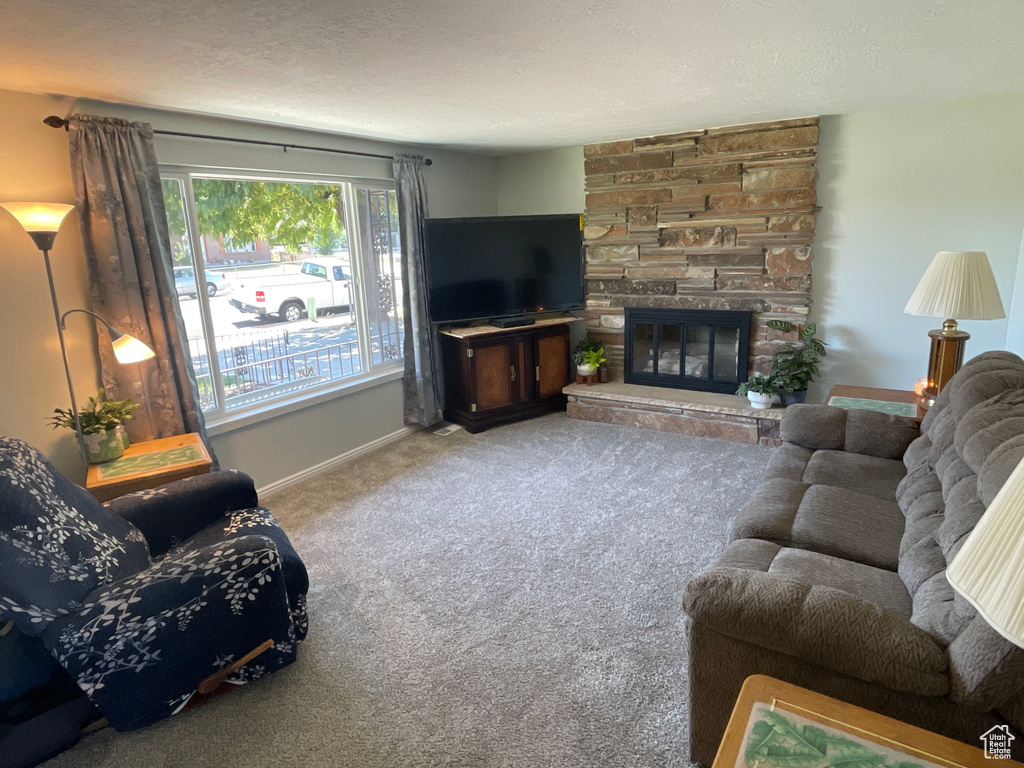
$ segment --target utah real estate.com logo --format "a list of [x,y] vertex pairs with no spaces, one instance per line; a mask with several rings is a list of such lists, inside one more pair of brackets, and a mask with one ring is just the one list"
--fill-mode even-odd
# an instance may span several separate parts
[[1000,725],[992,728],[981,736],[980,739],[984,744],[984,755],[986,759],[1011,759],[1011,742],[1016,738],[1011,734],[1008,725]]

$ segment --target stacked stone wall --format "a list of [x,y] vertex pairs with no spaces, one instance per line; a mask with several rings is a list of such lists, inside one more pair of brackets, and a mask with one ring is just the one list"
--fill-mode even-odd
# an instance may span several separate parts
[[[816,208],[816,157],[820,119],[812,117],[785,121],[713,129],[588,145],[584,148],[586,184],[585,241],[588,334],[603,341],[613,377],[622,378],[624,307],[655,307],[752,311],[751,370],[767,371],[776,344],[795,337],[807,322],[810,303],[812,250]],[[765,327],[768,319],[787,319],[797,328],[787,335]]]

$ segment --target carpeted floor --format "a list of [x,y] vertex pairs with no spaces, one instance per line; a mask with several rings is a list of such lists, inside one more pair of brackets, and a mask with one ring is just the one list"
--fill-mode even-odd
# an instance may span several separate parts
[[687,655],[681,597],[687,578],[711,564],[724,545],[728,522],[751,493],[770,455],[767,448],[582,422],[557,414],[472,435],[460,431],[445,437],[423,431],[262,501],[277,514],[310,570],[310,634],[293,667],[150,728],[128,734],[102,731],[53,761],[47,768],[129,766],[303,767],[550,766],[687,766]]

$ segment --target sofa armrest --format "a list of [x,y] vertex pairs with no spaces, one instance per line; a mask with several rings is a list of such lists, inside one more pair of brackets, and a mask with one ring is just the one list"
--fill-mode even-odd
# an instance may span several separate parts
[[867,682],[924,696],[943,696],[949,689],[946,654],[926,633],[899,616],[838,589],[810,584],[768,573],[738,568],[716,567],[690,581],[684,597],[684,610],[696,621],[727,636],[794,657]]
[[890,459],[901,459],[910,443],[920,436],[920,430],[914,419],[865,410],[851,410],[823,405],[796,404],[786,408],[780,425],[780,435],[784,441],[797,444],[813,450],[839,450]]
[[252,479],[244,473],[232,470],[211,473],[183,479],[160,486],[119,497],[106,503],[109,510],[125,518],[141,530],[146,539],[153,557],[161,555],[177,542],[183,541],[231,511],[258,506],[258,499]]

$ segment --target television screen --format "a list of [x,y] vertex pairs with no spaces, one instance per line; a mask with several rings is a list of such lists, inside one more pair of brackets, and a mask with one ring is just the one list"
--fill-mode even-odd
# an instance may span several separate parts
[[584,305],[582,233],[580,214],[446,219],[427,219],[425,223],[426,263],[429,310],[435,323],[498,317],[552,310],[577,309]]

